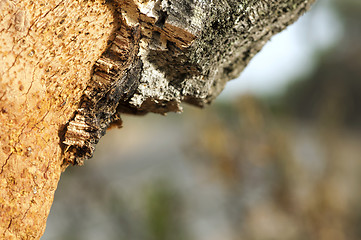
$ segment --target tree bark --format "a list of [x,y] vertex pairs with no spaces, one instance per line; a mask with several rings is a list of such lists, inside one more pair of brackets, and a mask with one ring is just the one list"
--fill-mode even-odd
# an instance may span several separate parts
[[224,0],[220,1],[180,0],[116,0],[112,1],[100,0],[0,0],[0,133],[0,233],[3,239],[38,239],[42,235],[60,174],[70,164],[81,164],[92,155],[96,144],[111,124],[121,124],[121,113],[142,114],[152,112],[164,114],[170,111],[181,111],[180,103],[185,102],[199,106],[203,106],[211,102],[222,90],[227,81],[238,76],[250,60],[262,47],[269,38],[293,22],[308,9],[313,1],[303,0],[264,1]]

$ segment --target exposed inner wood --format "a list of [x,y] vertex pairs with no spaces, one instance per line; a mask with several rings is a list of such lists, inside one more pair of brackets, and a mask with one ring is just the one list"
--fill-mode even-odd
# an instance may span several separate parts
[[115,29],[113,13],[106,0],[0,0],[0,141],[0,239],[40,239],[45,229],[46,220],[52,204],[54,195],[62,170],[61,165],[63,157],[60,145],[61,140],[59,134],[65,123],[71,119],[79,105],[79,101],[92,75],[92,67],[96,61],[107,48],[107,43]]

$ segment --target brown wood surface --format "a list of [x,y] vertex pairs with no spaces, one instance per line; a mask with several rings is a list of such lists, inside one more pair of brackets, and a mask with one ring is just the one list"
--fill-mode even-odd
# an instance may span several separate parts
[[89,1],[61,0],[24,0],[18,1],[0,0],[0,146],[0,239],[38,239],[44,231],[46,221],[61,172],[61,149],[59,132],[73,114],[90,77],[92,66],[104,50],[108,39],[113,30],[113,15],[108,5],[102,0]]

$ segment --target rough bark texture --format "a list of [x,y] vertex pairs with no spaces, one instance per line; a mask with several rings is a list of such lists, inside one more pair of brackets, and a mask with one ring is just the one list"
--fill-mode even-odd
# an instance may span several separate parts
[[68,164],[83,164],[84,159],[91,157],[96,143],[112,123],[120,124],[120,113],[144,114],[148,112],[163,113],[171,111],[181,111],[180,105],[182,101],[200,106],[210,103],[221,91],[228,80],[236,77],[270,37],[297,19],[314,1],[302,0],[267,0],[263,1],[225,0],[220,1],[190,0],[164,0],[160,1],[142,0],[36,0],[0,0],[0,131],[0,233],[2,239],[38,239],[42,235],[61,171]]

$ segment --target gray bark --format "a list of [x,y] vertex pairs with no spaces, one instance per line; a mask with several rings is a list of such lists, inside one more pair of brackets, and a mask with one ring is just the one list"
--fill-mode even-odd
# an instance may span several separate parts
[[[220,1],[188,0],[180,1],[175,0],[167,1],[159,1],[152,8],[144,7],[142,20],[149,22],[154,21],[163,23],[156,25],[149,40],[149,47],[142,53],[141,58],[143,62],[143,72],[137,92],[129,102],[133,107],[156,112],[180,111],[179,103],[183,101],[202,106],[211,102],[223,89],[227,81],[236,78],[252,58],[274,34],[279,32],[292,23],[309,8],[312,1],[299,0],[265,1],[224,0]],[[178,29],[184,30],[173,33]]]

